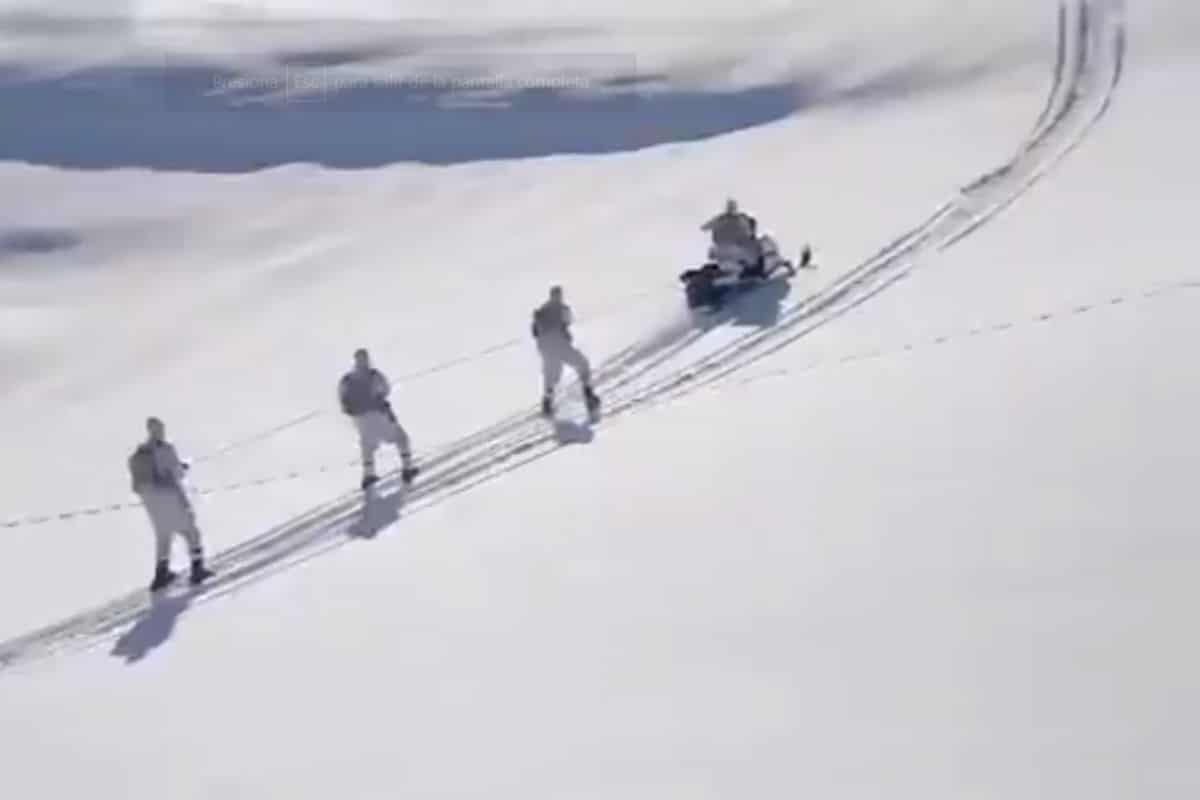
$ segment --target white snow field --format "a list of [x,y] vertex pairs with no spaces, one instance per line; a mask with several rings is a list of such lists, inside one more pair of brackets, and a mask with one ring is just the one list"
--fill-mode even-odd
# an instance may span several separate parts
[[[1200,791],[1194,728],[1200,705],[1200,648],[1191,632],[1196,603],[1200,293],[1191,194],[1200,181],[1200,7],[1188,0],[745,2],[343,2],[15,2],[0,0],[0,678],[0,789],[5,797],[200,798],[1195,798]],[[216,580],[150,600],[151,532],[124,470],[147,414],[159,414],[185,456]],[[733,194],[792,252],[811,241],[819,267],[702,321],[685,314],[676,276],[704,253],[699,225]],[[395,381],[395,403],[426,472],[402,492],[389,452],[383,498],[363,509],[354,435],[336,408],[334,384],[361,345]],[[538,420],[539,373],[527,317],[552,283],[565,285],[607,409],[598,426]]]

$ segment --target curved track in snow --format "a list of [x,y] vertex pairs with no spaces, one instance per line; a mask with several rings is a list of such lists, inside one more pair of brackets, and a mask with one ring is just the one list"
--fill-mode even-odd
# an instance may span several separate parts
[[[1122,73],[1125,48],[1123,0],[1061,0],[1058,12],[1058,49],[1050,95],[1033,129],[1010,160],[973,181],[921,223],[825,287],[785,310],[775,326],[741,335],[678,368],[664,369],[702,334],[697,332],[631,348],[597,368],[597,387],[606,398],[607,418],[622,416],[649,404],[676,397],[715,383],[780,350],[859,305],[909,274],[923,258],[952,246],[1006,209],[1081,143],[1109,107]],[[193,603],[213,599],[351,540],[381,503],[396,510],[400,496],[364,507],[360,492],[346,494],[212,558],[218,577],[203,587],[189,592]],[[426,461],[422,481],[401,499],[408,514],[427,507],[559,449],[561,438],[534,414],[518,414],[452,444]],[[0,644],[0,668],[14,668],[54,654],[101,644],[154,610],[148,592],[138,589],[105,604]],[[396,491],[397,479],[393,474],[382,483],[382,492]]]

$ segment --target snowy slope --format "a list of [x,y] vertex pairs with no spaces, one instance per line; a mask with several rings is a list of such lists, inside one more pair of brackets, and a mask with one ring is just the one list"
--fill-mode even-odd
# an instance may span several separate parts
[[[1163,3],[1130,7],[1130,57],[1113,107],[1097,128],[1073,111],[1040,155],[1049,157],[1086,130],[1085,143],[1002,214],[951,248],[887,262],[888,289],[718,382],[611,418],[588,446],[568,447],[405,516],[366,542],[345,536],[356,514],[311,526],[318,547],[249,574],[238,592],[157,607],[80,652],[15,665],[0,675],[6,784],[18,793],[195,796],[830,797],[1192,797],[1200,781],[1186,756],[1198,653],[1185,635],[1197,546],[1185,481],[1198,467],[1188,422],[1200,385],[1186,346],[1197,337],[1184,203],[1169,203],[1168,187],[1194,184],[1196,117],[1181,96],[1197,74],[1184,42],[1196,15]],[[199,464],[197,480],[212,485],[298,470],[300,478],[209,495],[200,508],[213,549],[305,528],[301,514],[345,491],[355,470],[318,471],[351,458],[348,432],[332,414],[313,416],[354,344],[373,343],[384,366],[417,371],[521,337],[525,311],[552,279],[565,282],[586,320],[580,335],[599,360],[644,337],[680,343],[670,276],[697,253],[695,223],[730,187],[787,241],[816,240],[822,269],[797,283],[776,324],[718,327],[615,396],[628,398],[727,342],[791,330],[803,297],[857,298],[828,288],[1011,154],[1039,114],[1054,64],[1054,15],[1031,3],[1026,29],[995,26],[993,42],[1036,41],[1030,65],[917,95],[809,108],[714,139],[627,153],[345,173],[295,166],[237,176],[72,171],[6,164],[4,174],[81,237],[78,246],[5,258],[5,355],[21,369],[0,397],[6,422],[5,519],[123,499],[119,466],[146,406],[165,414],[180,442],[205,455],[293,418],[302,423]],[[4,529],[2,638],[117,598],[146,578],[147,535],[137,509]],[[403,415],[431,451],[527,406],[537,378],[524,342],[401,385]],[[1032,175],[1023,165],[950,210],[958,226],[1020,189]],[[1081,113],[1105,95],[1102,81],[1082,87]],[[818,29],[835,41],[852,27],[844,18]],[[983,5],[960,12],[987,29]],[[47,215],[12,227],[48,228]],[[41,578],[67,573],[66,591]],[[893,46],[923,51],[917,35]]]
[[[354,482],[352,438],[332,407],[332,386],[353,347],[369,343],[389,372],[422,377],[402,385],[399,403],[421,449],[433,450],[527,407],[537,384],[536,360],[524,343],[526,311],[553,281],[566,284],[586,325],[582,332],[597,360],[617,353],[641,338],[677,337],[678,291],[673,278],[704,247],[695,224],[733,188],[790,247],[818,231],[821,257],[832,267],[859,263],[915,221],[910,209],[931,211],[982,168],[1003,162],[1027,131],[1045,95],[1054,42],[1053,18],[1029,12],[1023,37],[1042,43],[1043,63],[992,79],[995,92],[980,96],[971,82],[952,92],[867,92],[860,99],[811,107],[769,126],[729,116],[736,132],[693,147],[681,142],[599,158],[554,157],[459,164],[450,170],[403,164],[365,173],[321,170],[301,163],[245,174],[48,171],[46,166],[7,166],[22,191],[13,197],[12,224],[17,231],[62,231],[67,244],[50,252],[16,253],[5,273],[12,305],[39,323],[9,348],[19,390],[3,395],[5,418],[23,420],[10,435],[19,453],[53,455],[81,442],[102,461],[53,458],[56,481],[48,484],[37,469],[14,469],[5,484],[5,519],[22,520],[128,502],[124,475],[108,459],[129,448],[129,428],[95,422],[161,414],[202,468],[195,473],[200,488],[219,488],[300,472],[300,484],[271,486],[251,502],[214,502],[205,512],[214,545],[232,545],[337,495]],[[102,520],[117,536],[97,536],[90,517],[47,540],[38,525],[17,527],[13,539],[25,557],[3,569],[52,569],[66,546],[87,556],[61,568],[89,574],[96,557],[111,561],[113,572],[78,576],[91,604],[111,596],[115,587],[143,582],[145,542],[137,507]],[[625,125],[657,125],[668,111],[652,100],[635,100],[633,109],[553,114],[578,128],[612,117]],[[78,599],[50,591],[33,598],[13,627],[0,618],[0,630],[17,632],[35,607],[49,618],[79,609]],[[939,63],[940,48],[894,43],[891,58]],[[963,137],[936,159],[926,158],[927,143],[952,126]],[[731,97],[722,90],[704,102],[725,113]],[[739,63],[754,65],[764,55],[752,50]],[[478,403],[478,386],[486,386],[493,402]],[[152,118],[171,130],[172,111]],[[458,119],[434,112],[418,120]],[[219,397],[194,387],[221,386]],[[89,359],[75,357],[86,341]]]

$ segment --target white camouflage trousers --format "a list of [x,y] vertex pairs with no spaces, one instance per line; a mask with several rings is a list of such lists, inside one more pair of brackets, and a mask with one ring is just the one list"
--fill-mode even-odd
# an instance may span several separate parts
[[359,435],[361,454],[364,475],[375,476],[375,454],[382,443],[394,444],[398,450],[404,468],[412,467],[412,458],[409,436],[403,427],[389,415],[382,411],[371,411],[353,417]]
[[712,246],[709,251],[709,258],[717,264],[724,273],[739,273],[744,265],[756,262],[759,256],[757,242],[750,241],[745,243],[724,243]]
[[547,336],[538,340],[538,347],[542,362],[545,395],[552,395],[561,379],[564,366],[568,366],[574,371],[585,386],[591,386],[591,367],[586,357],[567,338]]
[[190,501],[182,488],[156,488],[142,493],[141,497],[155,533],[155,557],[157,562],[169,561],[173,538],[178,532],[187,542],[190,557],[194,559],[203,556],[201,536]]

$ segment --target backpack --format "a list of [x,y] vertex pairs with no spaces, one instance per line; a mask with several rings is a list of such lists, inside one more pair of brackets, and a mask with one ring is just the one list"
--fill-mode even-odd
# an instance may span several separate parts
[[132,485],[135,491],[141,488],[161,483],[157,471],[153,449],[145,444],[141,444],[129,458],[128,463]]
[[547,334],[560,335],[570,340],[569,323],[569,308],[564,304],[558,304],[546,303],[535,310],[533,316],[533,333],[536,338]]
[[344,375],[340,382],[339,393],[343,412],[351,416],[357,416],[372,411],[381,411],[390,414],[390,406],[386,397],[375,395],[376,381],[385,379],[380,371],[372,367],[364,376],[353,371]]

